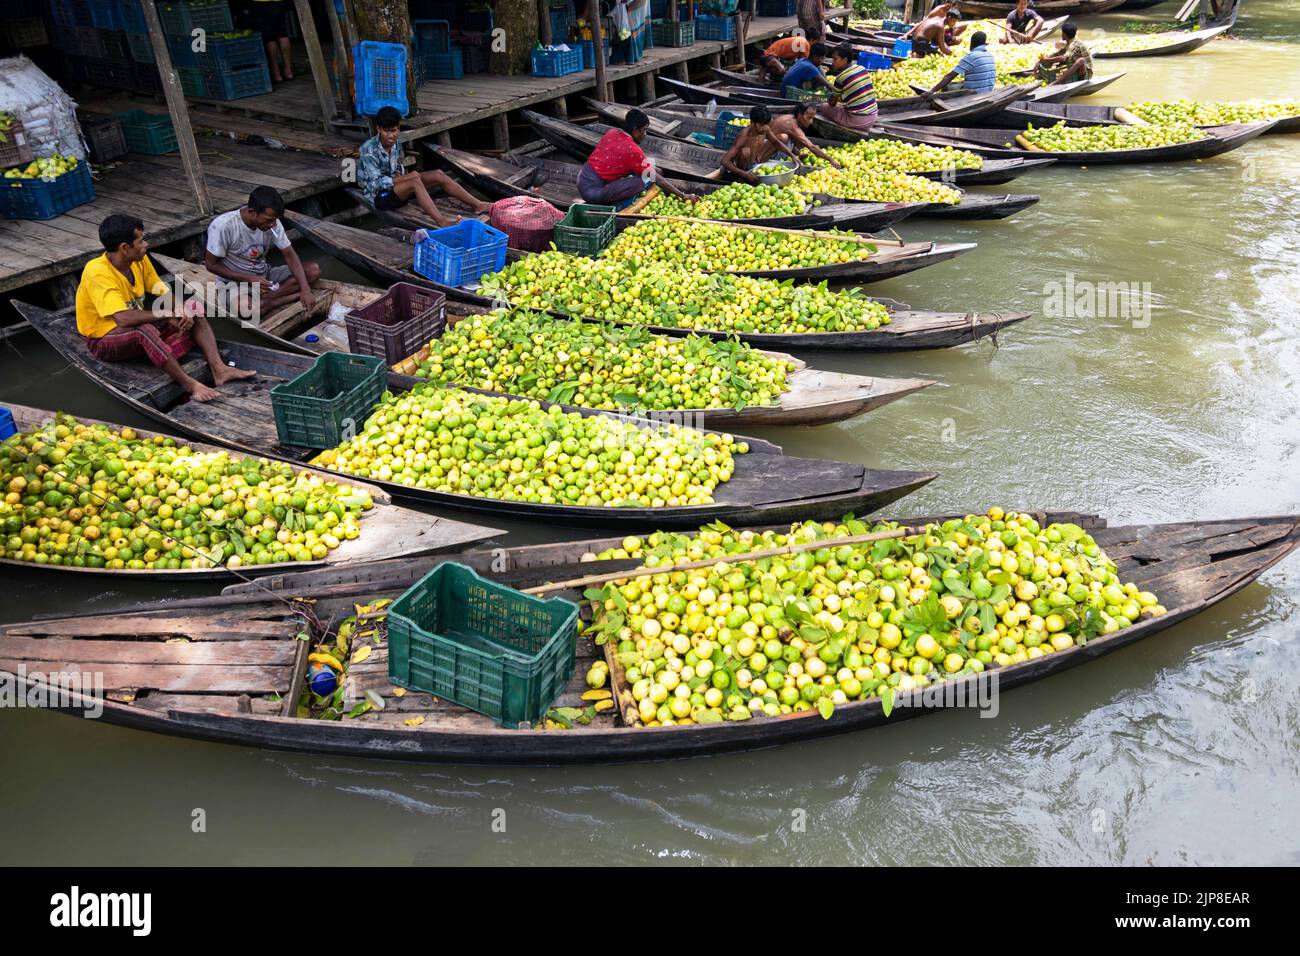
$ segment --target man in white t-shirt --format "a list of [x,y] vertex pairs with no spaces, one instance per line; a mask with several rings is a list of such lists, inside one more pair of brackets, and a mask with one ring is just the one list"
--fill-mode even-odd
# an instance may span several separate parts
[[[284,210],[284,200],[274,188],[259,185],[251,192],[248,204],[217,216],[208,226],[205,253],[205,268],[227,284],[255,285],[259,287],[260,311],[263,315],[298,298],[307,314],[314,309],[316,302],[310,286],[321,274],[315,262],[303,263],[289,242],[280,218]],[[271,245],[280,251],[286,264],[272,267],[266,259]]]

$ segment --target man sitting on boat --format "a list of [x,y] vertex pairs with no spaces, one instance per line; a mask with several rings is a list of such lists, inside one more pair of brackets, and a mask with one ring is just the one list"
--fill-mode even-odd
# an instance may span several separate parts
[[[806,131],[812,127],[818,111],[817,103],[805,102],[798,105],[793,113],[780,114],[773,117],[769,127],[770,135],[793,150],[796,155],[805,150],[820,158],[837,170],[841,165],[829,155],[814,144],[808,137]],[[774,146],[759,162],[765,162],[777,153]]]
[[794,151],[771,131],[772,115],[767,106],[757,105],[751,109],[749,125],[744,127],[732,145],[724,154],[720,163],[725,175],[729,178],[742,181],[753,185],[759,183],[759,177],[751,171],[753,167],[765,162],[778,151],[783,152],[798,164]]
[[959,26],[960,14],[954,5],[938,8],[909,31],[905,36],[911,39],[913,44],[912,54],[919,57],[938,53],[946,56],[952,53],[951,44],[955,43],[964,28]]
[[399,140],[402,115],[394,108],[385,106],[374,115],[378,133],[360,146],[357,173],[357,183],[374,209],[384,211],[400,209],[414,198],[424,214],[440,227],[452,225],[460,218],[444,214],[431,199],[431,191],[440,190],[480,214],[489,212],[492,204],[478,199],[469,193],[451,177],[441,171],[405,172]]
[[821,41],[821,36],[807,36],[795,35],[778,39],[768,46],[760,55],[760,73],[779,81],[785,74],[791,64],[806,56],[813,43]]
[[[292,247],[280,220],[284,210],[284,202],[278,191],[268,186],[258,186],[251,193],[247,205],[218,215],[208,226],[205,250],[205,268],[219,278],[224,294],[237,295],[241,286],[257,287],[259,310],[261,316],[298,298],[306,314],[310,314],[316,305],[310,284],[321,276],[317,263],[303,263]],[[272,245],[279,250],[285,261],[284,265],[270,266],[266,256]],[[230,314],[243,315],[247,313],[231,308]]]
[[[1068,21],[1060,28],[1065,46],[1057,53],[1041,57],[1035,70],[1041,78],[1050,80],[1049,85],[1057,85],[1078,80],[1091,79],[1093,75],[1093,66],[1090,52],[1087,47],[1077,36],[1078,26],[1072,21]],[[1053,75],[1053,68],[1058,66],[1062,68]]]
[[1004,25],[1004,36],[1002,42],[1019,45],[1034,42],[1045,24],[1044,18],[1029,6],[1029,0],[1017,0],[1016,8],[1009,12]]
[[829,103],[821,107],[820,114],[830,121],[851,129],[862,131],[868,130],[875,124],[879,115],[876,95],[870,71],[856,62],[854,49],[849,43],[842,43],[833,50],[831,67],[833,95]]
[[794,63],[781,79],[781,96],[789,98],[789,89],[814,89],[820,87],[832,90],[832,85],[823,72],[821,65],[828,48],[820,42],[811,45],[805,55]]
[[960,75],[963,79],[962,89],[974,92],[985,92],[993,90],[996,85],[996,59],[988,47],[986,34],[978,30],[971,38],[969,51],[927,94],[927,98],[946,89]]
[[116,213],[102,220],[97,233],[106,253],[85,264],[76,295],[76,318],[78,331],[84,336],[89,353],[103,362],[118,362],[144,357],[164,371],[197,402],[219,398],[219,392],[191,377],[178,362],[197,344],[211,369],[214,386],[219,387],[229,381],[253,377],[256,372],[228,367],[220,356],[214,335],[197,299],[186,306],[175,304],[174,308],[145,307],[145,296],[165,297],[171,290],[159,277],[147,255],[148,246],[141,219]]
[[639,145],[647,134],[650,122],[648,116],[640,109],[631,109],[625,115],[621,129],[611,129],[604,134],[578,173],[577,186],[583,202],[623,207],[653,184],[679,199],[690,202],[694,200],[660,176]]

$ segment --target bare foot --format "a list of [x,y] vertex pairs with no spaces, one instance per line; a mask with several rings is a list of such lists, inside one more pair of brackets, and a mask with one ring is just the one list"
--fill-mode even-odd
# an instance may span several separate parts
[[475,208],[479,214],[483,214],[490,213],[493,207],[493,203],[489,202],[479,202]]
[[205,402],[213,400],[220,397],[220,393],[213,388],[207,386],[195,380],[193,384],[187,387],[191,399],[200,402]]
[[230,381],[253,378],[257,373],[253,370],[248,370],[232,368],[228,366],[213,369],[214,384],[218,386],[222,385]]
[[295,79],[295,75],[291,72],[286,71],[284,74],[284,80],[291,81]]

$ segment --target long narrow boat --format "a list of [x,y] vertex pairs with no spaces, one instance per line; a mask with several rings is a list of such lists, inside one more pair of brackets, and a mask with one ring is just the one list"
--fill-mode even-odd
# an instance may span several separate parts
[[[52,708],[78,717],[90,712],[109,724],[173,736],[273,750],[418,762],[491,765],[586,764],[696,757],[783,745],[873,728],[936,711],[921,689],[898,693],[888,717],[879,698],[840,704],[826,720],[815,709],[780,717],[649,728],[625,725],[618,706],[596,714],[589,725],[566,730],[501,728],[488,718],[418,692],[396,697],[387,678],[387,646],[373,646],[368,659],[349,665],[348,679],[358,699],[373,689],[386,705],[350,720],[326,721],[295,717],[311,645],[333,639],[336,623],[355,612],[354,603],[395,597],[431,565],[422,561],[397,565],[382,574],[363,567],[350,576],[314,572],[277,579],[271,591],[234,587],[237,593],[0,626],[0,669],[48,694]],[[1300,546],[1300,519],[1294,516],[1110,527],[1099,517],[1069,513],[1038,514],[1039,522],[1068,521],[1082,525],[1115,561],[1123,578],[1159,595],[1169,613],[1036,659],[1000,667],[956,681],[957,700],[987,701],[988,695],[1028,684],[1162,633],[1244,589]],[[591,572],[582,555],[618,545],[618,538],[459,554],[453,558],[509,586],[527,587]],[[586,707],[584,673],[607,652],[579,634],[574,668],[555,705]],[[581,602],[576,592],[555,592]],[[635,562],[610,563],[609,571]],[[102,684],[102,697],[87,689]],[[306,629],[311,640],[295,640]]]
[[[1064,122],[1070,126],[1111,125],[1142,125],[1140,118],[1127,114],[1125,107],[1044,103],[1037,104],[1017,103],[1012,109],[989,119],[992,124],[1001,128],[1024,129],[1028,121],[1039,127]],[[1277,118],[1275,125],[1266,130],[1263,135],[1288,134],[1300,132],[1300,113]]]
[[[426,142],[427,153],[438,165],[486,195],[497,199],[523,195],[539,196],[563,211],[582,200],[576,182],[580,165],[542,157],[516,157],[508,153],[499,159]],[[928,208],[926,203],[854,203],[821,196],[821,205],[810,205],[802,214],[727,221],[774,227],[822,230],[835,229],[871,232],[890,226]],[[674,186],[689,195],[704,196],[722,187],[722,183],[669,179]],[[624,226],[647,217],[636,215],[619,216]]]
[[[987,92],[954,91],[937,94],[936,101],[944,106],[940,110],[927,101],[915,102],[912,97],[879,100],[880,117],[882,122],[924,125],[937,122],[946,124],[957,121],[972,122],[984,116],[1000,111],[1038,86],[1036,82],[998,88]],[[658,80],[685,102],[703,104],[761,105],[783,107],[787,102],[777,89],[766,90],[751,86],[737,87],[701,87],[659,75]]]
[[[766,352],[767,356],[792,363],[795,369],[788,378],[789,388],[776,404],[663,410],[638,410],[642,416],[654,420],[685,421],[702,427],[735,429],[752,427],[824,425],[862,415],[934,384],[932,380],[881,378],[812,369],[795,357],[781,352]],[[308,315],[300,307],[292,316],[282,318],[276,312],[257,323],[239,323],[243,327],[295,352],[316,355],[329,351],[349,352],[345,320],[339,315],[321,315],[319,308]],[[191,289],[203,289],[213,276],[200,266],[152,252],[154,258],[170,275],[181,277]],[[433,335],[438,339],[467,316],[484,313],[483,307],[449,301],[446,308],[446,321]],[[394,372],[414,376],[421,361],[429,355],[428,345],[392,367]],[[382,290],[353,286],[366,294],[357,296],[350,307],[365,305],[382,294]],[[467,391],[513,398],[527,397],[468,387]],[[565,411],[579,411],[579,407],[560,404]]]
[[[1035,0],[1034,9],[1042,15],[1060,15],[1073,16],[1103,13],[1117,8],[1126,0]],[[994,19],[1003,19],[1016,7],[1015,3],[974,0],[961,0],[960,7],[961,12],[969,15]]]
[[1141,49],[1108,51],[1102,50],[1091,51],[1091,56],[1095,59],[1111,59],[1167,56],[1188,53],[1201,48],[1231,28],[1225,25],[1185,33],[1147,34],[1143,38],[1155,36],[1167,38],[1167,42],[1159,46]]
[[[1008,182],[1030,171],[1050,165],[1050,160],[1014,160],[987,160],[980,169],[934,170],[914,172],[914,175],[940,180],[959,186],[1000,184]],[[689,139],[691,134],[713,134],[716,123],[715,119],[705,115],[706,107],[696,107],[697,113],[670,113],[652,108],[643,110],[652,121],[651,134],[659,138],[680,140],[700,150],[711,148]],[[588,99],[586,101],[597,114],[611,123],[620,123],[631,106]],[[839,146],[850,140],[816,137],[809,137],[811,142],[823,149]],[[713,158],[709,153],[700,153],[700,162],[708,162]]]
[[1047,152],[1026,150],[1014,145],[1016,131],[1000,129],[937,128],[923,127],[889,127],[890,134],[907,141],[960,148],[991,157],[1035,157],[1046,154],[1061,164],[1087,165],[1164,162],[1203,159],[1223,154],[1240,147],[1264,134],[1276,124],[1276,119],[1203,128],[1206,138],[1191,142],[1152,148],[1081,152]]
[[[659,168],[684,179],[700,182],[719,182],[719,150],[681,141],[648,135],[639,144],[646,154],[654,158]],[[927,218],[994,219],[1006,218],[1039,201],[1035,195],[993,195],[964,193],[959,204],[932,203],[924,204],[911,215]],[[583,127],[546,117],[524,110],[523,115],[540,135],[559,150],[577,159],[583,159],[589,154],[608,127],[598,123]]]
[[[901,303],[877,299],[890,310],[891,323],[873,331],[853,332],[772,334],[727,332],[718,330],[647,326],[653,331],[676,336],[698,334],[720,339],[735,337],[757,347],[784,351],[794,349],[827,349],[841,351],[892,351],[951,347],[995,335],[1001,330],[1030,318],[1027,312],[945,313],[913,310]],[[310,240],[348,266],[383,283],[401,281],[412,282],[441,290],[446,289],[411,271],[409,246],[392,238],[290,212],[291,221]],[[492,300],[461,289],[453,290],[481,306],[492,306]]]
[[[841,39],[851,42],[863,42],[874,46],[891,48],[903,33],[865,29],[851,25],[846,29],[833,31],[827,35],[830,42],[836,42]],[[1044,39],[1059,30],[1069,18],[1067,15],[1046,19],[1038,35],[1039,39]],[[1005,20],[1005,15],[995,19]],[[1155,2],[1165,2],[1165,0],[1155,0]]]
[[[877,470],[842,462],[785,456],[780,447],[758,439],[748,439],[751,451],[737,456],[732,479],[716,487],[712,504],[671,507],[593,507],[510,501],[419,488],[373,478],[365,479],[394,496],[429,504],[521,518],[597,526],[696,525],[718,520],[733,523],[819,518],[845,511],[871,513],[926,484],[936,476],[931,473]],[[303,374],[312,365],[312,358],[229,341],[218,341],[225,360],[258,372],[257,377],[222,386],[222,399],[202,403],[185,401],[180,389],[147,362],[103,363],[86,352],[71,311],[54,312],[16,301],[16,308],[67,361],[101,387],[139,411],[190,436],[250,453],[298,463],[313,459],[317,451],[279,443],[272,408],[271,387]],[[422,380],[390,372],[388,388],[398,393],[419,384]],[[197,354],[183,364],[196,377],[206,374],[203,358]],[[649,419],[618,415],[620,419],[642,428],[662,427]],[[587,409],[577,409],[584,416],[609,414]]]
[[[394,505],[388,493],[376,485],[362,480],[303,466],[300,470],[367,491],[376,506],[362,515],[360,535],[354,540],[344,542],[323,559],[290,564],[244,564],[236,571],[220,564],[204,567],[169,570],[96,568],[59,564],[41,564],[0,557],[0,566],[35,568],[115,578],[167,579],[184,580],[257,576],[283,572],[287,566],[299,570],[317,567],[340,569],[370,562],[394,560],[406,561],[420,556],[464,547],[502,535],[501,530],[468,524]],[[6,402],[19,433],[39,429],[55,420],[57,412]],[[229,449],[193,441],[186,443],[196,452],[229,454]],[[77,420],[85,424],[103,424],[119,431],[125,426],[77,415]],[[134,428],[138,438],[149,439],[160,433]],[[237,460],[245,456],[236,454],[231,457]]]

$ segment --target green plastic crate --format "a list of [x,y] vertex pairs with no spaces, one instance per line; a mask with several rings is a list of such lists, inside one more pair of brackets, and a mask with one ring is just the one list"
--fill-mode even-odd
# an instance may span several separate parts
[[448,561],[433,569],[392,604],[388,617],[389,680],[392,684],[446,699],[483,714],[508,727],[538,723],[574,673],[578,606],[561,598],[542,599],[480,577],[473,569]]
[[828,90],[823,88],[807,89],[796,87],[790,87],[786,92],[786,98],[799,102],[827,103],[833,94]]
[[167,154],[178,149],[176,135],[170,117],[166,115],[151,113],[144,110],[131,110],[116,114],[121,126],[128,150],[132,152],[155,155]]
[[346,433],[357,433],[386,388],[386,367],[382,358],[330,351],[317,358],[310,369],[291,381],[272,387],[272,403],[279,441],[283,444],[315,449],[334,448],[343,441]]
[[578,203],[571,206],[569,211],[554,229],[554,244],[559,251],[582,256],[595,257],[614,239],[616,228],[615,207],[611,206]]

